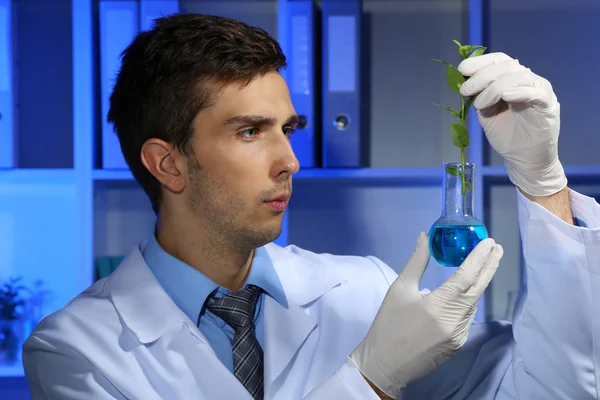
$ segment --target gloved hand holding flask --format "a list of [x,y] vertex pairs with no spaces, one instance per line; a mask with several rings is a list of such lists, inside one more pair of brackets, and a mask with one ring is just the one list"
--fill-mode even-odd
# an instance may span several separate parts
[[398,277],[390,287],[375,319],[365,338],[350,357],[359,370],[370,383],[392,398],[397,398],[408,383],[425,375],[435,369],[460,349],[465,342],[476,311],[476,305],[497,270],[503,251],[502,247],[492,239],[486,239],[479,243],[453,275],[443,284],[432,292],[425,294],[419,291],[419,284],[429,261],[428,241],[426,233],[419,236],[415,251]]

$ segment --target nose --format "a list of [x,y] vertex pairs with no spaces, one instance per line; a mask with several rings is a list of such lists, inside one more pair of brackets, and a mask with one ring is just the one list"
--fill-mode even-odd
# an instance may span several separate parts
[[271,172],[272,178],[278,180],[283,180],[298,172],[300,167],[299,162],[294,152],[291,144],[289,138],[284,135],[280,134],[277,135],[275,152],[276,156],[274,160]]

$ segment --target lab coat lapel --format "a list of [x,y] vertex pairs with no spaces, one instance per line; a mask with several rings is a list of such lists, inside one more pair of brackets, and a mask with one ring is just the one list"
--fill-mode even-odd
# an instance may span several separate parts
[[[158,339],[175,327],[182,323],[186,323],[190,320],[176,305],[160,285],[148,267],[142,255],[146,242],[143,242],[130,253],[109,278],[107,283],[111,298],[121,320],[140,343],[149,343]],[[206,341],[202,336],[201,340]]]
[[192,335],[196,337],[217,359],[216,355],[210,346],[207,339],[197,327],[176,305],[160,285],[148,267],[142,254],[146,242],[142,242],[139,247],[135,248],[114,272],[108,281],[110,296],[121,320],[140,343],[145,344],[158,340],[168,332],[181,324],[186,325]]
[[[319,329],[317,317],[307,312],[307,308],[319,299],[324,294],[343,282],[343,278],[331,272],[329,268],[312,264],[308,259],[271,243],[266,247],[287,299],[287,308],[269,296],[265,296],[264,367],[265,400],[279,398],[278,393],[289,395],[297,394],[301,397],[315,387],[319,382],[309,379]],[[145,243],[138,248],[134,249],[109,279],[111,298],[124,324],[135,336],[140,343],[148,343],[158,340],[175,327],[183,323],[189,327],[191,332],[205,346],[210,347],[205,337],[173,302],[160,286],[145,263],[141,252]],[[232,374],[222,374],[212,371],[228,385],[240,385]],[[215,354],[214,361],[219,362]]]
[[193,381],[180,376],[176,377],[181,380],[180,385],[187,385],[194,390],[194,384],[201,382],[218,382],[221,387],[228,388],[227,396],[222,397],[229,399],[252,399],[241,383],[223,366],[206,338],[196,326],[176,305],[160,285],[148,267],[142,255],[143,250],[146,243],[142,242],[140,247],[136,247],[108,279],[107,283],[110,296],[122,322],[135,337],[139,343],[146,344],[155,343],[155,348],[162,349],[160,344],[164,336],[183,324],[197,340],[190,342],[188,349],[191,354],[191,358],[198,354],[198,362],[203,365],[192,370],[192,374],[202,374]]
[[[301,349],[309,336],[317,326],[317,321],[312,317],[306,314],[299,306],[290,303],[287,309],[268,296],[265,303],[265,331],[264,372],[265,392],[268,399],[276,398],[276,393],[284,383],[282,376],[283,371],[289,366],[297,352]],[[292,379],[294,385],[303,383]],[[303,389],[299,387],[298,392]]]
[[324,294],[336,286],[342,283],[342,278],[332,273],[327,269],[313,265],[306,259],[288,250],[272,244],[266,247],[274,267],[278,275],[287,298],[288,304],[287,308],[267,295],[265,303],[265,339],[264,343],[265,371],[265,400],[276,398],[278,392],[299,394],[309,392],[315,386],[305,379],[309,374],[311,363],[306,361],[306,357],[297,358],[300,351],[311,358],[315,348],[316,340],[311,340],[311,335],[317,335],[319,327],[316,317],[309,315],[305,309],[307,305],[317,300]]

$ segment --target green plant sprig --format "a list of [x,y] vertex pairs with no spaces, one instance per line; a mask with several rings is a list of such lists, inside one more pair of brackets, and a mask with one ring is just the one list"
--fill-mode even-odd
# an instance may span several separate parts
[[[435,103],[434,105],[442,108],[452,114],[458,121],[451,124],[450,128],[452,136],[453,144],[461,150],[461,160],[462,170],[455,167],[449,166],[445,169],[451,175],[461,177],[462,183],[462,190],[463,196],[467,189],[472,190],[472,183],[466,181],[466,177],[464,173],[465,165],[465,150],[468,146],[470,142],[470,136],[466,123],[469,110],[476,96],[469,97],[461,96],[460,91],[461,86],[468,78],[463,76],[455,66],[445,61],[438,59],[431,60],[441,63],[447,67],[446,81],[451,90],[460,95],[461,101],[461,106],[460,110],[455,110],[449,107]],[[452,41],[458,46],[457,50],[463,60],[482,55],[488,48],[476,45],[463,45],[456,40]]]

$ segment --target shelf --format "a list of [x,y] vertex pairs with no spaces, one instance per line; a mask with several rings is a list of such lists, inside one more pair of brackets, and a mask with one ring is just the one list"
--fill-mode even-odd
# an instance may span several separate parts
[[568,178],[582,178],[595,177],[600,179],[600,165],[591,165],[587,166],[565,166],[565,172]]
[[[377,168],[319,169],[305,169],[294,175],[294,179],[309,180],[352,179],[361,180],[365,179],[388,180],[423,180],[427,183],[436,182],[441,178],[440,168]],[[93,173],[93,177],[95,181],[124,181],[133,180],[132,174],[127,170],[108,170],[96,169]]]
[[[588,166],[566,166],[564,167],[566,175],[570,179],[592,178],[596,178],[600,179],[600,165],[590,165]],[[480,170],[484,177],[503,178],[508,178],[506,170],[503,166],[483,166]]]
[[46,179],[50,180],[56,178],[61,179],[74,177],[74,169],[41,169],[13,168],[11,169],[0,169],[0,179],[4,180],[9,179],[21,180],[34,178],[39,179]]
[[95,169],[93,172],[93,179],[96,181],[128,181],[133,180],[133,176],[129,170],[115,170]]
[[[341,179],[364,180],[421,181],[425,184],[437,183],[441,178],[440,167],[432,167],[430,168],[359,168],[337,169],[318,168],[302,170],[293,177],[297,180],[330,180]],[[96,169],[93,173],[94,180],[99,181],[127,181],[134,180],[129,170],[108,170]],[[591,166],[565,166],[565,172],[569,178],[600,177],[600,165],[593,165]],[[507,172],[503,166],[482,166],[479,170],[483,177],[502,178],[507,178]]]
[[24,370],[22,365],[20,364],[16,364],[18,365],[10,366],[0,366],[0,377],[6,377],[4,378],[15,377],[23,377],[24,375]]
[[507,174],[506,169],[502,166],[483,166],[475,173],[480,173],[485,177],[492,177],[507,178]]
[[340,179],[367,180],[420,181],[424,183],[438,183],[441,179],[441,174],[439,166],[434,168],[364,168],[332,169],[322,168],[324,169],[310,169],[302,170],[293,177],[297,180],[321,180]]

